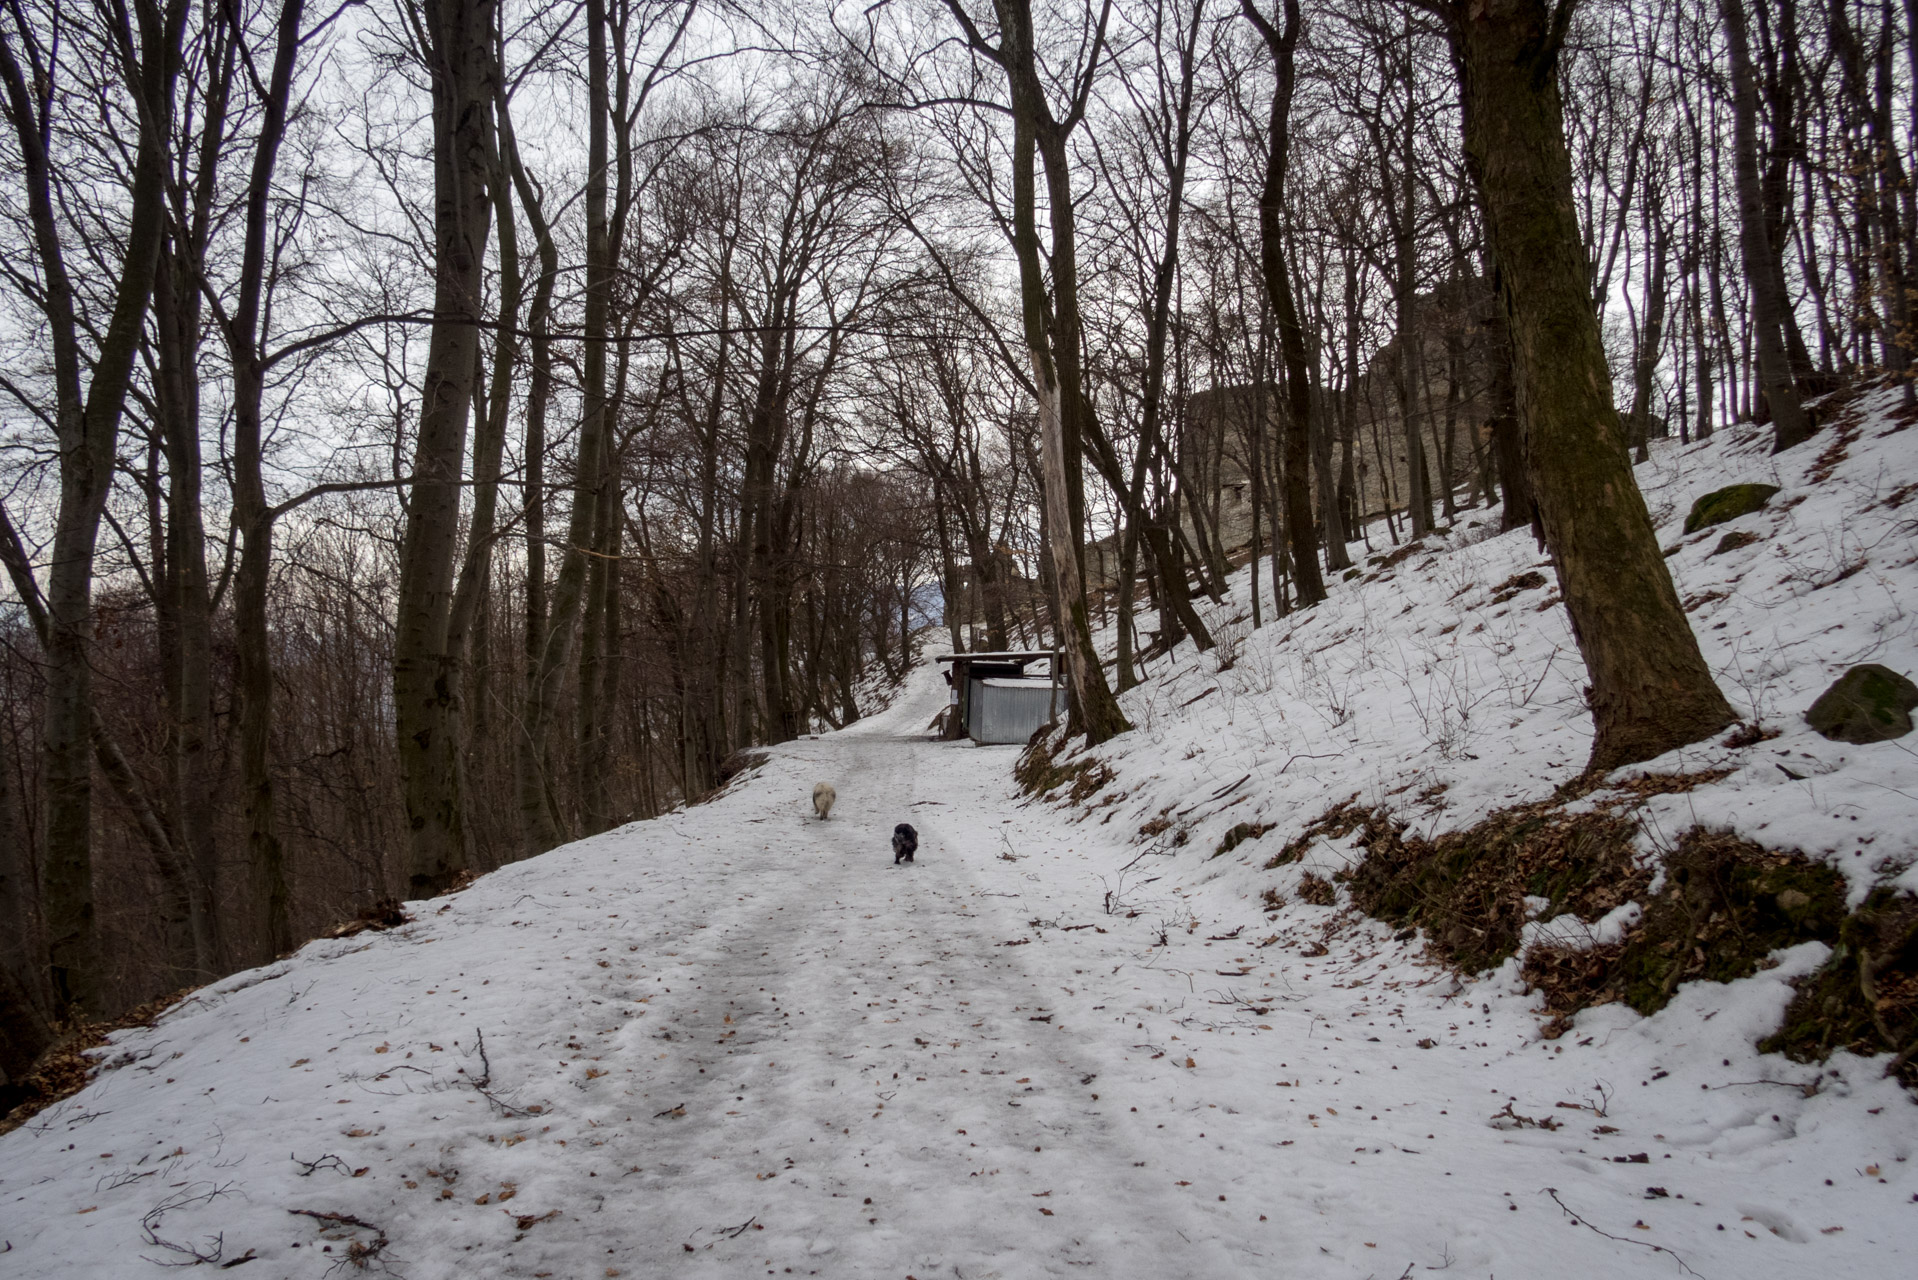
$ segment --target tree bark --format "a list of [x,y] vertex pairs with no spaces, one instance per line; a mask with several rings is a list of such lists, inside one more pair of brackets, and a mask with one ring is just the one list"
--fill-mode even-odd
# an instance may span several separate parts
[[1646,212],[1647,233],[1651,241],[1652,263],[1645,298],[1645,318],[1637,339],[1634,363],[1634,386],[1632,406],[1627,423],[1635,461],[1642,462],[1648,459],[1652,391],[1664,336],[1668,285],[1667,276],[1670,242],[1669,229],[1665,226],[1659,201],[1653,196]]
[[171,835],[186,882],[191,954],[169,980],[174,987],[201,984],[225,971],[218,907],[222,885],[214,837],[216,776],[213,762],[212,600],[205,550],[197,357],[201,323],[196,269],[182,259],[182,245],[165,252],[156,279],[153,324],[156,348],[154,400],[167,460],[164,566],[156,572],[167,719],[167,788]]
[[489,593],[498,520],[498,499],[512,387],[519,363],[519,330],[523,283],[510,176],[503,155],[491,181],[490,193],[497,230],[498,297],[491,363],[483,401],[480,397],[483,359],[473,376],[476,423],[473,446],[473,504],[468,523],[467,542],[450,606],[446,648],[458,683],[456,697],[468,719],[461,735],[463,752],[469,756],[474,747],[475,717],[482,714],[482,704],[473,697],[477,646],[484,643],[482,605]]
[[[1396,341],[1395,383],[1406,466],[1406,500],[1411,539],[1418,539],[1433,530],[1430,489],[1419,422],[1418,393],[1423,350],[1417,295],[1417,191],[1415,173],[1415,119],[1410,95],[1413,85],[1407,58],[1405,80],[1408,96],[1399,144],[1398,170],[1394,174],[1381,132],[1379,152],[1380,179],[1385,191],[1397,187],[1396,198],[1387,198],[1386,213],[1394,244],[1393,292]],[[1411,39],[1408,19],[1407,42]]]
[[1518,399],[1543,526],[1574,633],[1589,672],[1596,735],[1588,768],[1607,771],[1709,736],[1736,718],[1707,668],[1681,608],[1631,469],[1614,405],[1575,209],[1555,66],[1571,4],[1551,8],[1544,0],[1476,0],[1448,8],[1461,74],[1467,159],[1481,192],[1489,238],[1514,339]]
[[[1014,122],[1012,235],[1019,269],[1024,334],[1038,401],[1046,539],[1058,613],[1058,640],[1064,652],[1076,728],[1094,745],[1130,728],[1110,689],[1091,638],[1078,549],[1082,502],[1078,445],[1087,438],[1088,407],[1079,378],[1080,322],[1077,308],[1073,213],[1065,142],[1084,109],[1084,98],[1104,45],[1104,11],[1094,34],[1080,97],[1064,122],[1053,119],[1037,69],[1034,24],[1030,0],[993,0],[1000,31],[1000,46],[988,46],[954,4],[974,48],[996,61],[1006,72]],[[1054,293],[1049,307],[1036,222],[1037,159],[1044,152],[1051,236],[1050,264]]]
[[1743,0],[1718,0],[1731,60],[1734,166],[1739,218],[1741,256],[1751,294],[1753,331],[1759,378],[1770,410],[1774,433],[1774,454],[1809,439],[1815,428],[1801,402],[1784,337],[1785,318],[1790,304],[1783,287],[1781,248],[1767,230],[1757,135],[1758,98]]
[[[247,828],[247,860],[255,917],[248,948],[251,960],[260,964],[292,949],[290,893],[278,827],[270,754],[273,719],[273,671],[267,607],[275,518],[265,494],[263,403],[267,364],[263,326],[270,248],[272,182],[286,130],[304,0],[285,0],[278,17],[273,68],[261,106],[261,125],[252,156],[247,189],[241,264],[231,312],[221,316],[233,381],[233,516],[240,546],[233,580],[236,651],[235,698],[238,724],[240,787]],[[245,33],[232,29],[233,13],[223,9],[233,41],[243,40]],[[201,293],[218,297],[203,278]]]
[[526,857],[552,847],[558,839],[551,793],[550,759],[542,715],[547,704],[542,694],[549,629],[546,570],[546,420],[552,397],[553,378],[551,312],[560,267],[557,246],[541,197],[519,157],[508,101],[500,96],[497,124],[501,157],[533,235],[540,265],[527,315],[529,371],[525,403],[524,444],[525,481],[522,493],[525,559],[525,576],[522,648],[524,699],[515,742],[515,777],[521,854]]
[[1519,419],[1510,320],[1501,298],[1487,324],[1487,358],[1491,373],[1489,393],[1491,416],[1489,425],[1497,465],[1502,502],[1500,525],[1502,532],[1533,524],[1537,518],[1522,426]]
[[[132,7],[101,14],[118,48],[139,122],[122,252],[110,313],[89,360],[82,352],[78,309],[56,206],[54,167],[47,146],[59,97],[37,34],[15,9],[13,30],[0,34],[0,84],[4,84],[6,115],[15,132],[40,287],[38,299],[53,350],[54,423],[59,453],[59,498],[46,598],[46,700],[42,731],[42,771],[45,800],[44,898],[55,1012],[98,1017],[106,1011],[92,885],[92,778],[95,722],[91,677],[91,592],[97,536],[111,483],[122,414],[148,308],[165,229],[165,156],[187,4],[174,0],[163,10],[155,0],[138,0]],[[14,42],[25,48],[30,67],[22,69]]]
[[1313,408],[1305,339],[1292,286],[1284,242],[1285,190],[1289,160],[1291,109],[1295,83],[1295,50],[1301,24],[1298,0],[1282,0],[1283,23],[1278,29],[1264,18],[1252,0],[1241,0],[1242,11],[1258,30],[1275,62],[1276,84],[1269,116],[1267,170],[1259,201],[1262,278],[1274,312],[1284,374],[1287,412],[1283,416],[1282,499],[1295,593],[1299,607],[1309,607],[1325,599],[1326,592],[1317,557],[1317,534],[1311,509],[1310,472]]
[[468,419],[476,373],[485,259],[492,205],[488,185],[497,171],[493,111],[497,90],[493,0],[422,0],[416,15],[419,44],[432,84],[435,188],[435,306],[423,376],[421,417],[413,459],[413,481],[400,555],[393,674],[398,755],[408,827],[407,893],[415,898],[432,896],[450,887],[471,862],[461,792],[457,663],[449,639]]
[[0,1115],[11,1109],[19,1081],[54,1038],[45,1013],[50,999],[44,980],[44,951],[33,909],[31,848],[22,833],[5,771],[0,771]]

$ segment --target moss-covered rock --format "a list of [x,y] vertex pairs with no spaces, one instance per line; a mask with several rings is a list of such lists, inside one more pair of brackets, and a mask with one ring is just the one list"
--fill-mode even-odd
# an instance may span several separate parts
[[1684,524],[1684,532],[1689,535],[1703,529],[1761,509],[1779,490],[1778,486],[1760,483],[1744,483],[1725,487],[1702,496],[1694,504]]
[[1866,744],[1900,738],[1912,730],[1911,710],[1918,705],[1918,686],[1904,676],[1879,664],[1862,664],[1849,669],[1811,704],[1804,718],[1818,733],[1831,740],[1855,744]]

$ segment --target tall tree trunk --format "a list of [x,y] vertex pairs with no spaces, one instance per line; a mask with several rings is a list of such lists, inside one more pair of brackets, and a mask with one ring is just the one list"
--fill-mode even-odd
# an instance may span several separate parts
[[[1012,234],[1019,267],[1024,335],[1037,393],[1048,560],[1057,601],[1058,638],[1064,652],[1076,729],[1095,745],[1131,727],[1112,695],[1091,638],[1079,554],[1083,498],[1079,474],[1079,445],[1088,437],[1089,409],[1079,377],[1080,326],[1077,305],[1073,210],[1065,141],[1083,108],[1083,97],[1065,124],[1052,120],[1037,68],[1031,0],[994,0],[1002,44],[991,53],[1007,73],[1014,121]],[[1037,159],[1044,151],[1051,236],[1049,260],[1054,291],[1049,307],[1036,222]],[[1090,51],[1083,87],[1088,87],[1103,50],[1103,18]]]
[[487,704],[484,689],[493,557],[497,535],[499,490],[512,387],[519,367],[519,332],[523,282],[510,174],[502,142],[489,188],[497,230],[498,301],[490,370],[486,368],[482,349],[475,343],[476,366],[472,382],[476,425],[473,444],[473,504],[468,523],[467,542],[449,608],[446,651],[457,682],[454,698],[465,719],[459,732],[462,803],[472,803],[465,795],[464,780],[473,770],[475,752],[485,739]]
[[1282,0],[1283,24],[1277,29],[1262,16],[1252,0],[1241,0],[1242,10],[1259,31],[1275,61],[1276,83],[1268,126],[1267,171],[1259,200],[1260,262],[1266,291],[1273,307],[1284,373],[1287,412],[1283,414],[1282,497],[1294,586],[1299,607],[1309,607],[1326,598],[1317,556],[1317,536],[1311,508],[1309,459],[1311,447],[1313,409],[1305,339],[1291,281],[1284,242],[1285,194],[1289,156],[1291,109],[1295,83],[1294,54],[1301,25],[1298,0]]
[[1564,26],[1572,6],[1537,0],[1474,0],[1449,8],[1461,74],[1467,160],[1480,187],[1489,239],[1514,337],[1518,400],[1545,534],[1578,644],[1590,675],[1595,737],[1589,768],[1605,770],[1649,758],[1712,734],[1736,718],[1711,677],[1678,600],[1632,471],[1615,409],[1577,220],[1556,67]]
[[1339,419],[1330,409],[1328,394],[1321,377],[1315,371],[1312,390],[1314,405],[1312,441],[1312,473],[1317,485],[1317,507],[1326,553],[1326,569],[1335,574],[1353,566],[1347,545],[1348,537],[1345,515],[1339,496],[1339,476],[1334,467],[1333,446]]
[[1651,411],[1651,396],[1663,341],[1667,306],[1667,275],[1670,241],[1669,229],[1665,226],[1657,200],[1653,198],[1646,214],[1647,233],[1651,241],[1652,262],[1645,300],[1645,318],[1637,338],[1634,366],[1634,388],[1632,406],[1627,422],[1630,442],[1638,462],[1647,461]]
[[1766,239],[1774,251],[1770,261],[1777,295],[1788,302],[1780,313],[1780,329],[1793,382],[1803,396],[1817,373],[1792,306],[1785,274],[1785,253],[1790,234],[1792,167],[1804,162],[1804,141],[1798,110],[1804,90],[1802,56],[1796,18],[1796,0],[1768,0],[1767,10],[1760,10],[1764,70],[1762,88],[1768,127],[1761,165],[1760,188]]
[[273,71],[261,107],[261,125],[252,156],[247,194],[241,267],[232,311],[222,319],[233,379],[233,516],[240,546],[233,582],[240,781],[247,828],[247,856],[256,925],[250,940],[252,959],[260,963],[292,949],[290,893],[277,821],[275,789],[270,760],[274,683],[267,609],[275,515],[267,503],[264,485],[263,397],[267,366],[263,320],[270,256],[272,182],[285,133],[299,44],[304,0],[284,0],[278,17]]
[[[588,51],[588,157],[585,190],[586,256],[581,415],[566,549],[553,591],[537,669],[529,683],[524,727],[534,752],[548,754],[561,692],[561,675],[571,663],[586,595],[590,551],[594,540],[611,417],[607,357],[615,263],[608,208],[610,83],[604,0],[589,0],[587,5]],[[552,810],[550,776],[541,788],[521,790],[522,821],[548,848],[560,838],[559,815]]]
[[1489,426],[1498,470],[1501,495],[1501,532],[1533,524],[1537,518],[1523,431],[1519,417],[1510,318],[1501,298],[1487,324],[1488,361],[1491,376],[1489,395],[1491,414]]
[[45,1012],[50,1001],[45,982],[44,953],[33,905],[31,848],[20,826],[16,798],[10,794],[8,773],[0,769],[0,1115],[11,1109],[18,1098],[20,1082],[54,1037]]
[[493,0],[420,0],[418,37],[432,85],[435,189],[435,308],[423,376],[421,414],[400,561],[393,671],[398,756],[408,825],[407,892],[414,897],[430,897],[450,887],[471,862],[461,789],[458,655],[449,644],[468,419],[479,360],[479,328],[492,206],[488,185],[497,172],[493,113],[497,90]]
[[1758,100],[1744,0],[1718,0],[1731,60],[1734,165],[1743,263],[1750,291],[1757,367],[1774,428],[1774,453],[1808,440],[1815,427],[1803,407],[1783,334],[1789,303],[1783,288],[1782,249],[1768,232],[1758,151]]
[[502,94],[497,105],[500,154],[535,240],[539,269],[527,315],[529,371],[525,405],[522,517],[525,530],[525,579],[522,642],[523,705],[515,741],[515,786],[519,815],[519,845],[522,856],[538,853],[557,844],[548,743],[540,716],[545,706],[541,693],[549,626],[546,572],[546,420],[552,397],[553,375],[550,322],[559,269],[558,248],[539,193],[525,170],[517,148],[508,99]]
[[601,490],[594,503],[596,518],[587,577],[578,666],[577,762],[581,835],[597,834],[611,826],[610,772],[611,766],[609,729],[614,708],[604,696],[605,686],[617,670],[617,596],[620,501],[616,461],[613,455],[613,432],[607,432],[600,466]]
[[1394,269],[1393,290],[1397,351],[1395,374],[1401,433],[1407,469],[1406,499],[1411,538],[1418,538],[1432,531],[1431,497],[1419,419],[1418,397],[1424,344],[1417,295],[1417,202],[1415,136],[1415,117],[1410,97],[1414,82],[1409,72],[1404,79],[1408,96],[1399,147],[1398,167],[1395,175],[1384,153],[1380,155],[1381,177],[1387,185],[1397,187],[1397,195],[1388,202],[1388,215],[1394,243]]
[[[92,791],[95,722],[91,678],[91,593],[97,536],[113,474],[120,425],[165,231],[165,160],[187,3],[138,0],[131,7],[103,15],[125,56],[122,63],[139,120],[121,258],[110,312],[90,361],[82,355],[78,309],[67,265],[47,144],[60,98],[36,31],[16,9],[13,29],[0,34],[0,78],[6,94],[5,111],[15,135],[39,281],[38,298],[53,349],[54,422],[59,454],[59,497],[46,598],[46,702],[41,734],[46,851],[42,869],[52,988],[57,1014],[100,1016],[107,1007],[93,898]],[[15,42],[26,48],[31,67],[20,67]]]
[[189,963],[169,980],[176,986],[200,985],[225,970],[218,912],[221,884],[214,837],[216,776],[213,764],[212,603],[205,551],[198,375],[195,362],[201,329],[196,268],[181,260],[180,247],[165,251],[156,278],[153,325],[157,354],[154,377],[157,425],[163,434],[167,465],[164,571],[154,574],[162,597],[158,607],[166,672],[162,682],[167,710],[167,786],[172,840],[186,884],[191,950]]
[[1359,306],[1359,258],[1356,250],[1348,247],[1341,252],[1341,261],[1345,323],[1343,336],[1344,372],[1340,411],[1341,461],[1339,480],[1339,501],[1348,531],[1357,530],[1370,548],[1369,537],[1364,530],[1366,516],[1359,473],[1362,443],[1358,438],[1358,393],[1363,376],[1359,363],[1359,346],[1362,315]]
[[[1120,477],[1117,455],[1093,422],[1090,404],[1085,404],[1080,427],[1091,434],[1095,459],[1122,508],[1128,525],[1135,528],[1149,519],[1142,502],[1144,476],[1154,450],[1163,448],[1166,432],[1168,342],[1171,332],[1171,302],[1180,262],[1183,217],[1191,141],[1191,112],[1196,76],[1196,48],[1205,0],[1194,0],[1190,20],[1185,24],[1178,48],[1180,72],[1169,122],[1165,207],[1165,237],[1154,271],[1147,323],[1146,371],[1142,393],[1140,438],[1129,478]],[[1192,605],[1182,572],[1168,576],[1165,565],[1159,565],[1162,580],[1168,584],[1168,604],[1180,627],[1203,653],[1215,646],[1210,632]],[[1049,199],[1069,201],[1069,183],[1051,182]],[[1068,344],[1060,334],[1053,345],[1070,345],[1077,352],[1076,320]],[[1119,682],[1121,690],[1129,686],[1131,671],[1122,664]],[[1056,209],[1053,216],[1056,241],[1062,230]],[[1072,367],[1060,371],[1078,378],[1076,357]],[[1071,239],[1070,217],[1062,229]],[[1147,543],[1152,555],[1163,544]],[[1069,301],[1076,315],[1076,291]],[[1060,170],[1065,166],[1061,148]]]

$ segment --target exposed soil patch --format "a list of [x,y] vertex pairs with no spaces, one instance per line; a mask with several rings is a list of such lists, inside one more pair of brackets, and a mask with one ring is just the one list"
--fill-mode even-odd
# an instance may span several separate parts
[[1057,762],[1056,754],[1069,740],[1060,735],[1057,739],[1041,731],[1021,755],[1013,770],[1015,779],[1026,794],[1036,797],[1048,795],[1061,787],[1070,786],[1066,797],[1072,804],[1081,804],[1113,781],[1116,776],[1104,762],[1095,756],[1087,755],[1065,763]]
[[1514,575],[1498,585],[1488,602],[1488,607],[1499,604],[1511,599],[1525,590],[1544,588],[1548,583],[1543,575],[1534,570]]
[[1309,823],[1297,837],[1290,841],[1263,866],[1268,870],[1295,861],[1318,839],[1341,839],[1356,830],[1372,816],[1373,811],[1358,804],[1358,792],[1334,805]]
[[1212,856],[1217,857],[1231,852],[1244,842],[1262,837],[1271,828],[1271,824],[1241,822],[1232,827],[1221,840]]
[[1727,768],[1679,774],[1663,773],[1638,773],[1614,783],[1607,783],[1602,772],[1587,772],[1576,776],[1557,787],[1554,796],[1555,803],[1568,803],[1599,792],[1607,792],[1594,804],[1610,809],[1656,795],[1681,794],[1721,781],[1735,771]]
[[1524,976],[1544,993],[1559,1030],[1579,1008],[1620,1001],[1647,1015],[1664,1007],[1680,982],[1701,979],[1727,983],[1758,971],[1772,951],[1806,941],[1836,938],[1844,917],[1844,880],[1834,870],[1798,854],[1770,850],[1726,832],[1693,827],[1665,860],[1666,876],[1660,892],[1646,902],[1644,914],[1621,945],[1583,950],[1535,946],[1526,956]]
[[[1395,924],[1426,929],[1431,951],[1465,973],[1494,967],[1518,950],[1524,924],[1535,914],[1549,917],[1569,913],[1592,921],[1642,894],[1651,881],[1651,871],[1640,864],[1633,844],[1637,824],[1604,810],[1568,815],[1559,802],[1541,802],[1495,812],[1474,826],[1428,839],[1406,833],[1408,826],[1377,810],[1366,815],[1359,843],[1367,852],[1349,880],[1353,899],[1366,913]],[[1548,899],[1549,907],[1534,913],[1526,899]]]
[[135,1007],[113,1020],[80,1024],[40,1057],[28,1074],[8,1086],[6,1099],[14,1105],[0,1120],[0,1134],[10,1133],[47,1108],[85,1088],[101,1063],[87,1054],[107,1044],[110,1034],[123,1028],[151,1026],[160,1015],[189,995],[194,988],[186,988]]
[[1918,1088],[1918,898],[1880,888],[1839,927],[1832,957],[1814,974],[1801,981],[1780,1030],[1759,1045],[1763,1050],[1783,1052],[1800,1060],[1820,1060],[1835,1049],[1844,1048],[1863,1054],[1894,1052],[1891,1068],[1908,1087]]
[[1834,869],[1794,851],[1770,849],[1729,832],[1694,826],[1661,859],[1648,860],[1635,849],[1638,827],[1630,809],[1646,797],[1688,791],[1730,775],[1723,769],[1689,774],[1640,774],[1610,786],[1588,809],[1568,813],[1567,804],[1598,791],[1598,777],[1576,778],[1553,800],[1494,812],[1474,826],[1428,838],[1409,834],[1407,822],[1349,799],[1322,814],[1269,865],[1295,859],[1312,839],[1357,833],[1365,856],[1343,880],[1360,910],[1394,925],[1424,929],[1431,954],[1464,973],[1483,972],[1519,952],[1526,922],[1570,915],[1593,926],[1614,909],[1636,901],[1643,910],[1622,934],[1575,944],[1535,944],[1524,952],[1521,976],[1544,997],[1548,1038],[1564,1034],[1580,1009],[1621,1002],[1648,1016],[1663,1008],[1683,981],[1732,982],[1770,966],[1773,952],[1812,940],[1833,946],[1830,960],[1802,981],[1781,1029],[1759,1047],[1817,1061],[1835,1049],[1894,1054],[1890,1070],[1918,1089],[1918,898],[1880,888],[1857,911],[1847,912],[1845,879]]
[[368,931],[386,931],[411,922],[414,917],[406,915],[397,899],[386,898],[378,901],[351,920],[337,926],[326,935],[335,938],[346,938]]
[[1382,574],[1415,556],[1429,550],[1421,540],[1413,540],[1386,555],[1371,558],[1375,571]]
[[1300,900],[1310,904],[1322,906],[1333,906],[1336,901],[1336,889],[1331,882],[1308,871],[1301,879],[1297,889],[1297,894]]
[[1614,806],[1625,802],[1660,795],[1685,793],[1723,780],[1736,771],[1728,768],[1723,768],[1682,774],[1666,774],[1646,773],[1636,774],[1611,785],[1605,789],[1612,794],[1600,799],[1599,804]]

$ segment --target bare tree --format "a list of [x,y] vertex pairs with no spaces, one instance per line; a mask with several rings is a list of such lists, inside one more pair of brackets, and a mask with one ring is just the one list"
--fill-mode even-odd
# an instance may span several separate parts
[[413,897],[431,896],[448,888],[470,863],[469,838],[464,825],[458,740],[457,655],[450,651],[449,636],[468,419],[480,357],[483,276],[492,210],[489,188],[498,171],[493,111],[499,93],[493,0],[425,0],[409,13],[431,85],[434,129],[434,316],[423,378],[420,421],[401,557],[393,676],[396,722],[410,833],[407,885]]
[[[82,318],[68,264],[68,238],[57,210],[50,138],[62,97],[54,91],[64,67],[46,43],[45,29],[21,6],[8,7],[9,28],[0,31],[0,81],[4,81],[6,114],[17,141],[39,275],[36,289],[54,359],[53,421],[60,454],[60,504],[47,587],[47,704],[42,736],[47,811],[45,877],[53,996],[60,1013],[99,1012],[102,1002],[92,883],[93,712],[89,647],[95,545],[113,474],[116,443],[165,232],[165,152],[188,5],[182,0],[135,0],[130,9],[102,6],[94,15],[105,34],[104,62],[118,75],[132,110],[137,136],[126,226],[109,316]],[[99,333],[97,350],[83,347],[88,331]]]
[[1781,245],[1775,243],[1765,208],[1758,154],[1758,94],[1743,0],[1718,0],[1731,58],[1734,169],[1738,199],[1741,250],[1752,303],[1758,370],[1774,426],[1774,453],[1808,439],[1814,427],[1802,404],[1787,349],[1784,327],[1789,304],[1784,292]]
[[1440,6],[1455,40],[1463,95],[1466,148],[1480,189],[1514,341],[1519,409],[1544,530],[1572,625],[1591,678],[1595,737],[1589,767],[1604,770],[1652,757],[1715,732],[1735,718],[1706,666],[1678,601],[1630,465],[1610,385],[1571,195],[1571,174],[1555,67],[1573,4],[1548,5],[1544,0],[1477,0]]
[[1264,17],[1253,0],[1241,0],[1242,11],[1257,29],[1273,59],[1276,80],[1269,123],[1267,169],[1259,207],[1262,269],[1275,316],[1284,370],[1287,413],[1284,420],[1284,513],[1294,581],[1300,606],[1308,607],[1326,598],[1318,561],[1318,540],[1311,509],[1309,461],[1313,428],[1313,399],[1303,330],[1286,254],[1283,220],[1286,212],[1286,180],[1289,163],[1292,101],[1295,87],[1295,54],[1301,23],[1298,0],[1281,0],[1282,24],[1276,27]]
[[[1038,34],[1029,0],[993,0],[998,40],[995,44],[956,0],[947,2],[972,51],[999,67],[1006,77],[1014,129],[1012,238],[1019,269],[1024,335],[1038,401],[1051,569],[1062,611],[1062,635],[1075,727],[1096,744],[1130,728],[1108,686],[1092,643],[1076,539],[1083,513],[1078,451],[1090,413],[1081,378],[1074,215],[1067,140],[1084,119],[1093,81],[1104,54],[1110,0],[1084,15],[1086,59],[1072,72],[1063,115],[1055,115],[1039,72]],[[1050,294],[1037,227],[1037,162],[1041,156],[1044,164],[1050,236]]]

